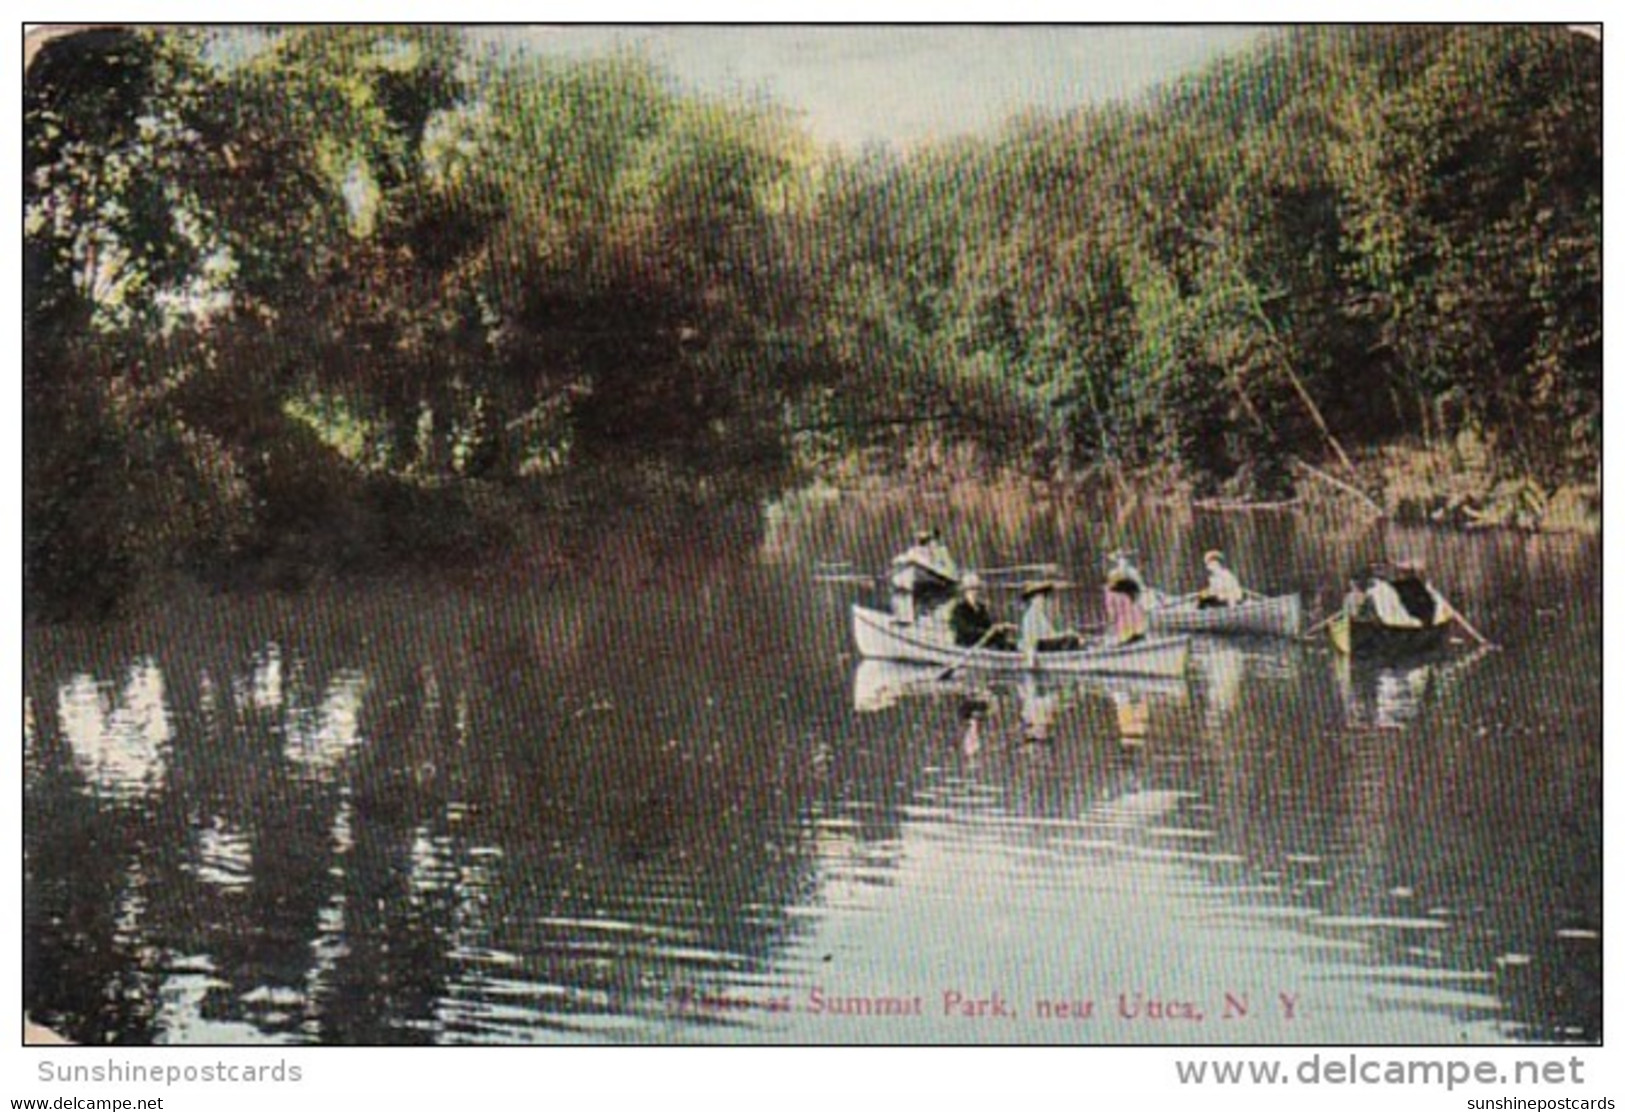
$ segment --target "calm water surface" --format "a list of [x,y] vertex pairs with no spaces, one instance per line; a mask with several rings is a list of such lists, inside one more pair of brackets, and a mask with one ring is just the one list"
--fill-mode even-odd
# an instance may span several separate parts
[[[1601,561],[1596,541],[1374,530],[1295,517],[1119,515],[967,497],[929,507],[963,559],[986,566],[1054,559],[1087,584],[1109,545],[1127,539],[1154,581],[1192,590],[1202,550],[1221,546],[1252,586],[1301,592],[1316,618],[1360,562],[1399,548],[1422,556],[1459,607],[1504,649],[1476,654],[1469,640],[1412,667],[1351,668],[1319,644],[1199,642],[1188,680],[1169,683],[1000,684],[858,663],[850,651],[849,604],[874,597],[860,584],[814,582],[824,560],[878,570],[920,519],[918,505],[814,502],[626,539],[593,577],[403,582],[293,597],[230,598],[109,626],[31,631],[25,684],[26,1008],[81,1041],[133,1043],[905,1042],[1290,1043],[1597,1042],[1601,1037]],[[1100,617],[1093,589],[1063,594],[1063,616],[1084,624]]]

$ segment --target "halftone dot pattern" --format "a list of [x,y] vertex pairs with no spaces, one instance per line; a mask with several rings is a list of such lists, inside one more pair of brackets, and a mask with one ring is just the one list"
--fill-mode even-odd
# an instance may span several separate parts
[[[1557,27],[997,27],[537,29],[357,26],[164,30],[116,26],[33,38],[25,87],[25,411],[22,981],[28,1028],[85,1044],[221,1046],[836,1045],[1247,1047],[1595,1045],[1601,1043],[1602,788],[1600,58],[1594,34]],[[1163,641],[1147,607],[1200,597],[1214,552],[1248,592],[1294,601],[1301,628]],[[976,657],[940,614],[973,571],[996,621],[1017,624],[1034,585],[1073,655]],[[1435,585],[1437,643],[1333,620],[1406,564]],[[1101,667],[1111,637],[1176,646],[1182,667]],[[863,615],[934,646],[934,654],[865,647]],[[1144,583],[1131,601],[1105,591],[1132,567]]]
[[[36,630],[27,692],[30,1007],[82,1041],[437,1043],[619,1042],[1236,1044],[1446,1044],[1582,1037],[1599,1022],[1596,858],[1581,852],[1598,809],[1584,787],[1600,710],[1595,678],[1573,665],[1596,646],[1596,618],[1574,608],[1535,651],[1508,599],[1551,592],[1582,566],[1512,543],[1411,532],[1458,601],[1509,643],[1493,655],[1461,642],[1425,661],[1367,664],[1314,641],[1203,642],[1184,678],[986,676],[854,657],[849,609],[884,587],[817,579],[830,562],[882,570],[918,507],[861,497],[775,508],[753,532],[732,512],[605,538],[603,570],[564,582],[448,583],[432,575],[274,597],[193,597],[111,626]],[[1351,557],[1292,519],[1192,523],[1151,508],[1112,523],[1112,541],[1131,538],[1152,583],[1199,575],[1201,551],[1219,541],[1250,580],[1309,590]],[[1051,558],[1086,582],[1104,551],[1093,510],[1045,498],[990,524],[979,491],[932,498],[932,517],[965,567]],[[1086,618],[1098,586],[1064,596]],[[1507,759],[1542,775],[1504,776]]]

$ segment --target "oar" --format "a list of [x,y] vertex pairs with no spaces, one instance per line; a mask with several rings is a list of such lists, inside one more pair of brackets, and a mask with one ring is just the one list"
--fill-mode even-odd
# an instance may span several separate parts
[[821,583],[857,584],[867,585],[877,583],[880,577],[853,573],[830,573],[826,574],[814,574],[812,578],[814,582]]
[[1055,574],[1060,570],[1059,565],[1051,563],[1035,564],[1017,565],[980,569],[976,569],[978,574],[984,577],[994,575],[1021,574],[1039,572]]
[[1305,631],[1299,635],[1299,639],[1305,641],[1311,640],[1313,636],[1324,629],[1344,612],[1340,609],[1331,612]]
[[1452,603],[1441,595],[1439,595],[1450,617],[1459,623],[1465,631],[1469,633],[1481,647],[1490,648],[1499,648],[1496,644],[1480,633]]
[[992,626],[972,645],[968,648],[953,662],[941,670],[935,678],[938,681],[946,679],[967,661],[974,652],[983,647],[990,638],[997,632],[1006,627],[1005,623],[997,623]]

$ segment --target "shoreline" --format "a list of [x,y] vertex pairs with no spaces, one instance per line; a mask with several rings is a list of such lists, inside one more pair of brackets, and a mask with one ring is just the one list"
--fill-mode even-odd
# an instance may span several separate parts
[[[989,507],[1003,501],[1060,499],[1098,504],[1104,513],[1119,513],[1137,506],[1157,506],[1187,514],[1242,515],[1297,514],[1432,528],[1466,534],[1508,532],[1524,536],[1601,536],[1601,484],[1571,482],[1547,489],[1529,479],[1495,478],[1487,466],[1464,465],[1423,449],[1401,448],[1368,455],[1345,477],[1299,462],[1291,488],[1269,496],[1240,490],[1197,488],[1188,480],[1155,466],[1129,475],[1107,468],[1057,479],[970,468],[816,471],[778,489],[726,481],[686,488],[668,483],[627,482],[624,476],[586,474],[504,495],[504,512],[490,511],[482,537],[464,535],[447,551],[412,552],[406,548],[382,548],[365,560],[343,559],[320,537],[290,537],[288,545],[219,569],[165,569],[136,577],[111,599],[92,603],[93,582],[80,600],[25,596],[25,625],[50,625],[139,613],[194,593],[208,595],[270,590],[278,594],[303,594],[392,576],[408,569],[442,575],[448,586],[513,579],[553,581],[605,557],[605,537],[622,536],[625,522],[652,514],[673,525],[710,506],[718,511],[734,543],[764,542],[774,511],[829,499],[930,500],[961,497]],[[434,509],[411,527],[417,533],[434,534]]]

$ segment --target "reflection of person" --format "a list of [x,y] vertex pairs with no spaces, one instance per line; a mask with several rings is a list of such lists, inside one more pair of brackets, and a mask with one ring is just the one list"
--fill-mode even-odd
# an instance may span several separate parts
[[1081,639],[1076,632],[1058,630],[1049,612],[1049,601],[1055,588],[1054,582],[1042,581],[1025,586],[1020,594],[1026,606],[1021,623],[1019,644],[1022,651],[1028,653],[1071,650],[1081,647]]
[[989,712],[989,701],[979,694],[965,697],[960,707],[960,717],[964,725],[964,730],[961,741],[962,749],[966,757],[974,757],[979,753],[982,746],[982,726]]
[[1208,585],[1198,594],[1198,606],[1204,608],[1232,606],[1241,603],[1246,595],[1236,575],[1224,565],[1222,553],[1212,550],[1203,555],[1208,577]]
[[1019,690],[1021,718],[1024,742],[1039,743],[1051,740],[1059,706],[1059,696],[1054,692],[1040,693],[1035,677],[1029,674],[1024,678]]
[[996,623],[989,607],[982,594],[982,579],[973,572],[965,576],[960,588],[960,595],[949,608],[948,619],[956,645],[968,647],[980,645],[992,648],[1009,650],[1016,647],[1012,627],[1007,623]]
[[1149,733],[1150,715],[1149,700],[1143,696],[1120,690],[1116,690],[1111,693],[1118,724],[1120,743],[1126,747],[1143,745]]

